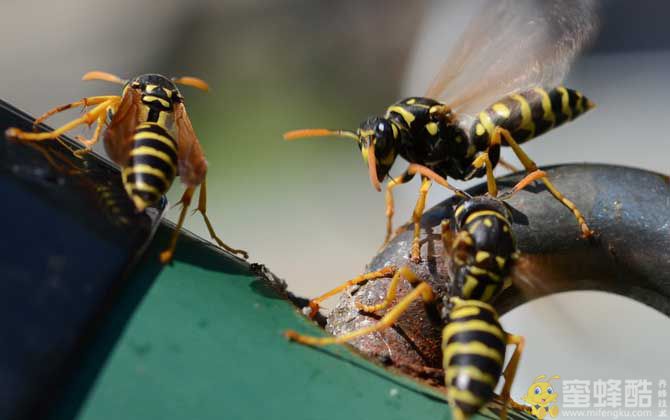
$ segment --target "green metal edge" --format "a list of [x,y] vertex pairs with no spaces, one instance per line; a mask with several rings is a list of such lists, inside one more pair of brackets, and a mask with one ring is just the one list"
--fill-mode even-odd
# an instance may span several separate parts
[[158,264],[157,256],[166,242],[171,228],[163,225],[148,250],[143,262],[131,278],[120,303],[103,325],[90,353],[83,358],[84,370],[73,382],[72,390],[54,417],[86,420],[125,419],[257,419],[269,417],[273,419],[399,419],[416,418],[449,419],[452,415],[441,394],[408,378],[396,375],[361,357],[345,346],[332,346],[325,349],[315,349],[288,342],[281,334],[287,327],[312,334],[324,334],[319,328],[300,314],[292,304],[250,270],[249,265],[220,252],[196,237],[185,235],[181,238],[175,262],[165,268]]

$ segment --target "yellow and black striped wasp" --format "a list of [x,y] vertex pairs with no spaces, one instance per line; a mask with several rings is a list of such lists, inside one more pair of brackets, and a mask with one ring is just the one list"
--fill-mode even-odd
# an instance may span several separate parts
[[[413,213],[414,233],[411,255],[414,262],[420,261],[420,222],[431,183],[436,182],[460,194],[445,178],[465,180],[486,175],[490,194],[495,196],[497,186],[492,170],[500,161],[500,145],[510,146],[528,173],[538,168],[519,145],[573,119],[594,107],[593,103],[577,91],[560,86],[571,62],[595,32],[596,25],[594,3],[587,0],[567,0],[531,1],[488,1],[472,20],[424,96],[404,99],[388,107],[384,115],[368,118],[357,130],[305,129],[287,132],[283,137],[287,140],[317,136],[334,136],[352,139],[356,142],[368,167],[370,180],[375,189],[381,191],[381,184],[399,155],[411,164],[401,175],[391,179],[386,186],[386,210],[387,224],[384,245],[392,238],[394,206],[392,191],[395,187],[409,181],[418,173],[422,179],[419,197]],[[544,177],[543,182],[553,196],[571,211],[579,224],[583,238],[594,234],[575,205],[561,194],[548,179]]]
[[[505,382],[501,394],[503,402],[502,418],[506,417],[507,406],[511,404],[522,411],[526,408],[511,400],[510,391],[525,342],[523,337],[506,332],[499,323],[497,311],[490,304],[505,287],[510,285],[520,256],[512,230],[512,216],[503,201],[532,182],[546,177],[546,173],[536,170],[524,178],[507,194],[500,197],[490,196],[468,197],[454,209],[455,232],[451,230],[451,222],[442,222],[442,238],[450,275],[448,294],[438,296],[428,282],[423,281],[407,266],[398,269],[392,266],[357,277],[309,302],[312,318],[318,312],[320,302],[354,285],[393,276],[383,302],[373,305],[366,305],[356,301],[357,309],[367,313],[375,313],[391,307],[377,323],[336,337],[311,337],[289,330],[284,333],[289,339],[306,345],[319,346],[348,342],[358,337],[392,327],[415,300],[422,299],[430,319],[442,326],[442,357],[447,399],[453,409],[457,419],[467,419],[492,399],[500,375],[504,376]],[[399,284],[404,279],[415,287],[393,306]],[[503,370],[507,345],[515,345],[515,350],[507,365]]]
[[96,125],[92,138],[75,137],[85,147],[75,152],[79,156],[90,151],[100,138],[104,128],[104,145],[110,159],[121,167],[123,185],[137,212],[142,211],[157,201],[171,186],[175,177],[179,175],[186,188],[180,200],[182,206],[177,225],[167,249],[161,253],[160,258],[163,263],[171,261],[186,213],[196,189],[200,187],[197,211],[201,213],[211,236],[222,248],[247,258],[247,252],[227,246],[216,234],[206,213],[206,181],[207,163],[185,108],[184,98],[175,84],[194,87],[206,91],[210,89],[204,81],[193,77],[169,78],[156,74],[145,74],[126,80],[105,72],[93,71],[83,75],[83,80],[101,80],[121,84],[123,88],[121,95],[87,97],[75,102],[56,107],[35,120],[35,127],[51,116],[75,107],[94,107],[80,117],[50,132],[25,132],[17,128],[11,128],[6,131],[7,137],[27,141],[41,141],[54,139],[81,125]]

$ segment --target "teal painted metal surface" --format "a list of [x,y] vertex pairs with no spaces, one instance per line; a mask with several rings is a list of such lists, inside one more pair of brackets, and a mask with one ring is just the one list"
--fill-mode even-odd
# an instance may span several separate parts
[[[450,419],[449,409],[440,393],[405,377],[397,376],[359,356],[343,345],[316,350],[289,342],[282,336],[283,329],[292,328],[305,332],[320,333],[319,328],[301,315],[293,305],[252,272],[247,264],[222,253],[194,237],[185,236],[180,243],[174,264],[164,268],[157,265],[157,256],[167,238],[168,230],[163,225],[138,272],[129,281],[129,287],[118,309],[112,312],[108,325],[103,326],[100,337],[67,401],[55,417],[68,418],[74,413],[79,420],[131,419],[355,419],[405,419],[409,418]],[[107,358],[107,351],[115,336],[119,337]],[[148,293],[138,300],[149,285]],[[128,311],[137,303],[135,312]]]

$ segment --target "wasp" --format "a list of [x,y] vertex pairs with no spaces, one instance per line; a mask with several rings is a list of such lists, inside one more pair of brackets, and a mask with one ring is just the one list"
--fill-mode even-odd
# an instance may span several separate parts
[[[494,196],[497,188],[492,170],[500,161],[500,145],[510,147],[529,174],[538,167],[519,145],[571,120],[594,108],[594,103],[579,92],[560,85],[573,59],[595,32],[594,5],[587,1],[571,0],[563,2],[553,1],[543,2],[489,2],[475,16],[424,96],[404,99],[388,107],[383,115],[368,118],[356,130],[306,129],[291,131],[284,134],[286,141],[307,137],[333,136],[351,139],[356,142],[368,167],[370,182],[377,191],[381,191],[381,184],[399,155],[411,164],[402,174],[391,179],[386,186],[386,235],[382,247],[392,238],[394,208],[393,189],[419,174],[422,180],[412,217],[414,232],[411,254],[414,263],[420,260],[420,221],[431,184],[435,182],[460,194],[446,179],[465,180],[486,175],[489,193]],[[552,195],[572,212],[585,239],[593,234],[580,210],[555,187],[547,177],[543,182]]]
[[200,187],[197,211],[201,213],[210,235],[220,247],[247,258],[245,251],[228,246],[216,234],[206,212],[207,205],[206,180],[207,162],[186,110],[183,96],[175,84],[193,87],[205,91],[209,90],[207,83],[200,79],[192,77],[168,78],[158,74],[145,74],[126,80],[105,72],[93,71],[83,75],[83,80],[100,80],[124,85],[120,96],[93,96],[53,108],[35,120],[34,125],[38,125],[53,115],[77,107],[94,107],[79,117],[50,132],[25,132],[17,128],[9,128],[6,132],[7,137],[25,141],[41,141],[54,139],[79,126],[97,124],[90,140],[80,136],[75,137],[85,147],[75,152],[78,157],[88,153],[99,140],[104,130],[104,145],[109,158],[121,167],[122,181],[128,196],[132,202],[136,211],[140,212],[155,203],[168,191],[177,174],[186,187],[180,201],[182,206],[177,225],[167,249],[160,254],[161,263],[168,263],[172,259],[179,234],[196,189]]
[[[303,344],[318,346],[347,342],[355,338],[391,327],[416,299],[423,299],[429,317],[442,327],[442,351],[447,399],[454,410],[456,419],[467,419],[492,399],[500,375],[506,379],[501,394],[504,418],[509,404],[523,411],[525,407],[511,400],[510,391],[525,342],[523,337],[506,332],[499,323],[497,311],[490,304],[504,288],[512,283],[513,268],[520,255],[511,227],[512,216],[503,201],[536,180],[544,179],[547,173],[537,170],[525,177],[508,193],[499,197],[486,196],[469,197],[455,208],[455,232],[451,230],[450,220],[442,222],[442,237],[444,250],[450,258],[448,295],[438,297],[430,284],[422,280],[407,266],[401,268],[389,267],[357,277],[309,302],[312,318],[317,314],[321,301],[353,285],[392,276],[385,298],[380,304],[366,305],[356,301],[357,308],[370,314],[391,307],[377,323],[336,337],[314,337],[302,335],[290,330],[284,333],[288,338]],[[414,288],[393,307],[399,282],[406,279]],[[516,346],[507,366],[503,368],[507,346],[511,344]]]

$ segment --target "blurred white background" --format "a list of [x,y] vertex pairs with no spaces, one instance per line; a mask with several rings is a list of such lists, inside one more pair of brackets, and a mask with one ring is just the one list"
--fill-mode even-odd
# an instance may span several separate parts
[[[159,3],[118,0],[111,4],[102,0],[46,2],[25,0],[4,2],[0,70],[3,77],[2,98],[31,113],[39,114],[53,106],[88,96],[115,92],[116,86],[78,80],[85,71],[99,69],[126,77],[147,72],[200,76],[214,87],[210,95],[184,89],[191,117],[209,158],[210,217],[226,243],[249,250],[252,261],[262,262],[287,281],[294,292],[311,297],[362,272],[384,238],[384,198],[371,188],[357,148],[348,141],[313,140],[286,144],[280,139],[283,131],[305,127],[355,128],[366,116],[382,113],[386,106],[406,95],[422,95],[446,56],[444,45],[457,37],[465,22],[461,13],[453,12],[454,2],[352,1],[190,1],[165,0]],[[669,6],[665,3],[608,1],[603,13],[603,30],[593,49],[576,63],[566,85],[579,89],[598,104],[597,110],[524,146],[537,163],[602,162],[630,165],[666,173],[670,146],[666,127],[670,51]],[[573,293],[535,301],[503,317],[505,328],[527,337],[527,348],[512,395],[520,398],[533,378],[541,374],[584,379],[670,378],[666,346],[670,345],[670,323],[664,316],[627,299],[595,293]],[[418,191],[417,181],[396,190],[396,226],[409,219]],[[206,237],[200,218],[189,218],[186,227]],[[435,186],[429,195],[429,207],[449,194]],[[175,187],[168,197],[175,203],[182,191]],[[391,173],[398,174],[404,166],[399,161]],[[456,2],[457,10],[472,3]]]

